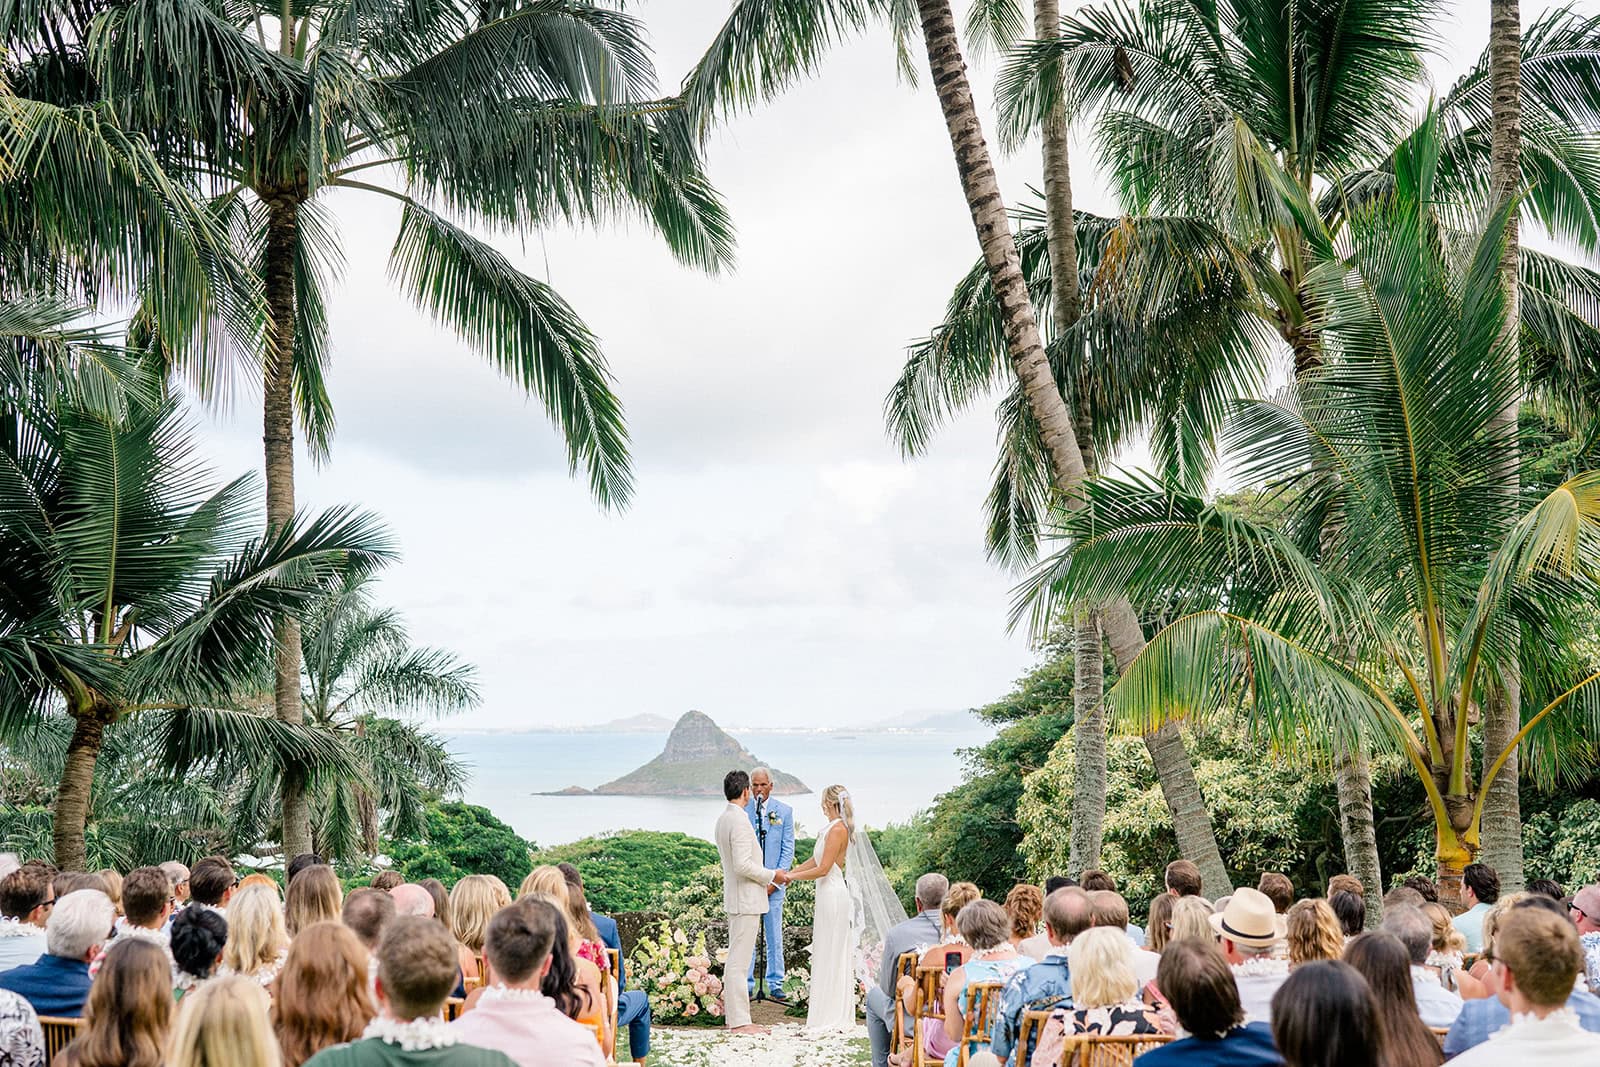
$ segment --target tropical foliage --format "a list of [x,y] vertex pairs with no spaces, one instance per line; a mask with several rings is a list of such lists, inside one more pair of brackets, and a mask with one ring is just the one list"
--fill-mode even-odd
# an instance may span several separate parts
[[449,885],[469,874],[487,874],[497,876],[513,891],[534,867],[529,858],[534,846],[485,808],[460,802],[442,802],[427,805],[424,831],[416,839],[387,843],[386,850],[394,867],[412,881],[433,877]]
[[702,867],[719,863],[715,846],[707,841],[680,833],[643,831],[621,831],[584,839],[535,853],[533,861],[536,865],[569,862],[583,872],[585,896],[594,910],[606,913],[643,910],[663,894],[669,894],[687,885]]

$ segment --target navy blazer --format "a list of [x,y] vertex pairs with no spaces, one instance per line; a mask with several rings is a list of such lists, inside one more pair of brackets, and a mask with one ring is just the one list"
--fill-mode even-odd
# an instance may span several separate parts
[[34,963],[13,968],[0,973],[0,988],[15,992],[29,1001],[38,1016],[81,1017],[89,993],[91,982],[88,962],[45,954]]
[[626,989],[625,976],[625,968],[617,923],[613,918],[591,911],[590,916],[600,935],[602,943],[608,948],[616,950],[618,954],[618,974],[616,975],[619,991]]

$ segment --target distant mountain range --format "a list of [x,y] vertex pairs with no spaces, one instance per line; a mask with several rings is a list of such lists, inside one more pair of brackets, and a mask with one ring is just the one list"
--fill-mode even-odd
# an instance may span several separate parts
[[[942,732],[966,730],[979,726],[980,722],[970,710],[930,711],[923,710],[905,713],[873,723],[847,727],[821,727],[798,723],[765,723],[758,725],[737,725],[727,728],[740,733],[774,733],[819,732],[850,734],[895,732]],[[460,732],[511,733],[642,734],[670,733],[676,724],[673,719],[651,713],[643,713],[596,724],[522,727],[511,729],[468,730]]]
[[[575,786],[558,791],[557,795],[615,795],[715,797],[721,795],[723,775],[732,767],[755,767],[762,762],[700,711],[690,711],[674,724],[661,754],[644,765],[618,779],[604,784],[591,791]],[[798,778],[772,767],[770,773],[778,795],[801,795],[810,791]]]

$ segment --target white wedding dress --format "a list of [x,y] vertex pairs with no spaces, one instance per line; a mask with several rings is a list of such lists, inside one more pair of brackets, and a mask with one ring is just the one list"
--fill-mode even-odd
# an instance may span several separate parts
[[[815,897],[809,1002],[806,1026],[808,1030],[835,1030],[854,1029],[856,1025],[856,957],[860,938],[851,891],[842,866],[835,864],[815,882]],[[813,857],[820,863],[829,831],[841,821],[835,820],[818,836]]]

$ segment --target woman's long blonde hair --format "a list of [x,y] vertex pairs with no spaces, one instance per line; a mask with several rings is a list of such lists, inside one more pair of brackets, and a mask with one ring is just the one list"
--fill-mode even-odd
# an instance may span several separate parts
[[1215,941],[1215,932],[1210,922],[1211,908],[1207,902],[1197,896],[1180,897],[1173,905],[1171,920],[1172,924],[1167,943],[1188,938]]
[[1343,930],[1338,918],[1327,901],[1320,899],[1303,899],[1294,903],[1286,914],[1287,931],[1286,942],[1291,967],[1318,960],[1341,960],[1344,946]]
[[228,931],[223,958],[224,965],[237,974],[252,975],[264,966],[274,963],[286,949],[289,941],[276,888],[256,884],[240,891],[229,902],[226,915]]
[[557,867],[550,865],[545,865],[536,868],[525,877],[518,890],[517,898],[519,901],[531,893],[545,894],[566,916],[569,895],[565,877]]
[[1120,1004],[1132,998],[1138,991],[1132,946],[1124,931],[1110,927],[1095,927],[1076,936],[1068,951],[1074,1005],[1079,1008],[1103,1007]]
[[474,954],[483,954],[488,924],[497,912],[511,903],[511,897],[503,882],[493,876],[481,875],[469,875],[459,880],[450,892],[450,909],[454,936]]
[[255,980],[241,976],[229,976],[208,982],[184,997],[179,1006],[178,1017],[168,1050],[167,1067],[281,1067],[281,1054],[270,1024],[268,994]]
[[305,929],[319,922],[340,921],[342,908],[342,889],[336,874],[330,866],[318,864],[307,867],[299,872],[290,884],[285,897],[285,921],[287,934],[292,939]]
[[836,812],[836,817],[844,822],[849,833],[853,834],[855,830],[853,804],[849,793],[843,785],[833,784],[825,788],[821,799],[825,814],[830,809]]

